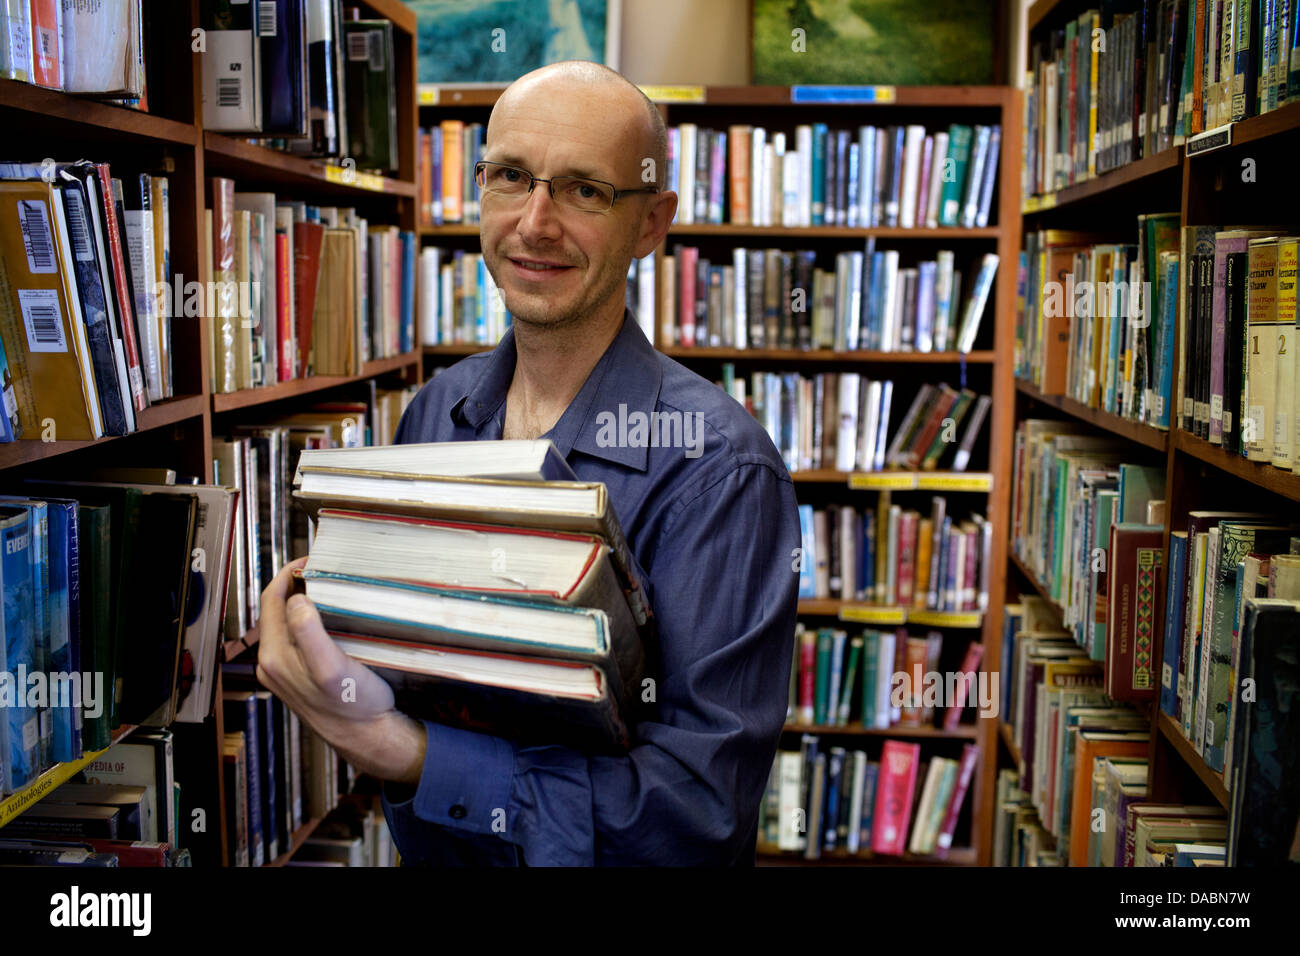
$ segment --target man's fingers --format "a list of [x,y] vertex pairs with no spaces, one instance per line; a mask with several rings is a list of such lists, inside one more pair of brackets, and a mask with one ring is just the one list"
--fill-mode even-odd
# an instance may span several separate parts
[[348,668],[349,660],[327,633],[315,607],[305,596],[297,595],[290,598],[286,606],[290,637],[306,667],[313,684],[328,692],[334,692]]

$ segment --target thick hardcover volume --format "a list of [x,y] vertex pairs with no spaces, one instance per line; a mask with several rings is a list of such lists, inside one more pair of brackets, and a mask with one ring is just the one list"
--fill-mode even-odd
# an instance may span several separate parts
[[166,397],[166,382],[163,323],[160,313],[159,283],[164,278],[158,274],[156,255],[159,246],[164,240],[155,227],[154,194],[152,176],[144,173],[128,177],[123,183],[123,222],[127,239],[126,246],[136,304],[138,342],[141,352],[148,395],[151,401],[159,401]]
[[318,286],[310,329],[312,353],[311,369],[314,375],[359,375],[361,371],[361,356],[357,348],[356,277],[356,236],[352,229],[325,228],[318,269]]
[[234,182],[225,177],[212,177],[209,181],[209,201],[212,212],[212,247],[211,276],[216,288],[216,308],[211,320],[214,324],[214,355],[216,374],[212,386],[215,393],[226,393],[234,391],[239,387],[236,356],[238,315],[238,298],[236,288],[236,248],[234,208]]
[[108,164],[93,164],[99,181],[99,201],[103,207],[103,238],[108,257],[125,360],[131,398],[136,412],[148,408],[149,400],[141,362],[135,303],[131,285],[124,226],[121,221],[115,197],[111,170]]
[[264,134],[298,139],[308,135],[308,103],[307,36],[304,0],[259,0],[259,29],[262,76],[262,130]]
[[1109,543],[1110,567],[1108,587],[1107,645],[1105,661],[1105,684],[1107,693],[1115,700],[1148,700],[1155,697],[1158,685],[1157,664],[1158,611],[1162,580],[1163,527],[1124,522],[1112,526]]
[[920,745],[891,740],[885,740],[882,750],[873,818],[872,849],[876,854],[901,855],[906,844],[920,757]]
[[144,90],[143,58],[140,50],[142,11],[140,0],[120,0],[112,3],[63,3],[63,23],[62,27],[64,90],[71,93],[95,94],[109,97],[140,98]]
[[300,147],[294,143],[291,147],[294,152],[323,157],[338,156],[345,140],[342,136],[343,113],[339,69],[339,25],[336,19],[337,5],[335,0],[305,0],[309,107],[308,114],[308,137]]
[[345,50],[345,84],[348,114],[349,150],[358,167],[396,173],[398,168],[396,123],[397,119],[393,25],[388,20],[351,20],[343,22]]
[[412,647],[441,656],[470,658],[478,656],[527,661],[524,657],[407,643],[338,632],[332,634],[346,653],[375,670],[393,689],[397,708],[414,717],[504,737],[523,743],[554,744],[558,742],[594,752],[615,753],[627,751],[631,739],[623,719],[624,710],[621,689],[605,679],[604,672],[590,665],[573,662],[551,662],[554,667],[590,672],[596,680],[596,694],[590,698],[564,697],[525,690],[493,686],[391,668],[376,663],[367,653],[372,647]]
[[261,866],[264,861],[264,843],[262,833],[261,748],[257,694],[251,691],[227,691],[222,693],[225,724],[243,736],[245,804],[244,824],[250,865]]
[[1297,665],[1300,636],[1300,602],[1279,599],[1257,598],[1245,601],[1241,643],[1241,673],[1238,678],[1255,680],[1256,697],[1243,703],[1241,718],[1235,722],[1234,757],[1229,788],[1232,799],[1227,850],[1227,866],[1282,866],[1297,859],[1294,838],[1300,814],[1300,790],[1294,784],[1300,769],[1300,669]]
[[32,28],[31,36],[33,68],[33,83],[52,89],[63,89],[62,36],[62,0],[31,0]]
[[100,437],[98,400],[88,360],[83,368],[81,357],[85,355],[85,330],[79,316],[80,304],[69,284],[71,277],[62,274],[62,265],[72,262],[56,230],[62,215],[61,197],[50,183],[25,181],[0,183],[0,261],[6,286],[0,306],[0,328],[14,384],[24,434],[31,438],[50,435],[51,419],[56,439],[90,440]]
[[1278,360],[1276,344],[1279,328],[1276,306],[1278,250],[1278,240],[1274,238],[1250,239],[1248,250],[1247,333],[1243,426],[1243,444],[1248,460],[1271,461]]

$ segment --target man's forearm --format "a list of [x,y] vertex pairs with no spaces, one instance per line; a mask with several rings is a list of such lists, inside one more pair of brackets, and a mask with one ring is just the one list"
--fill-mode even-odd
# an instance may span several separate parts
[[341,758],[358,770],[382,780],[418,786],[424,764],[426,751],[426,731],[423,723],[395,711],[368,721],[330,721],[330,726],[321,728],[322,735],[335,746]]

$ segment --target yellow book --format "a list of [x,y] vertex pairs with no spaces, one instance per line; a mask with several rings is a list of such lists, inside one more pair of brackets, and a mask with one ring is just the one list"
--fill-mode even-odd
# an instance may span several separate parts
[[1291,470],[1294,453],[1294,428],[1291,418],[1294,404],[1295,356],[1294,332],[1297,310],[1297,238],[1289,237],[1278,240],[1276,319],[1277,325],[1275,339],[1276,347],[1275,366],[1276,384],[1274,401],[1272,463],[1276,467]]
[[169,183],[166,176],[153,176],[150,181],[154,242],[155,277],[157,286],[155,295],[158,305],[154,315],[157,326],[157,340],[160,344],[160,367],[164,397],[171,397],[174,393],[171,362],[171,348],[170,321],[165,315],[163,284],[168,281],[170,273]]
[[232,212],[234,232],[234,277],[236,284],[236,320],[234,324],[234,360],[236,389],[253,388],[252,371],[252,327],[254,322],[251,312],[251,298],[248,290],[250,278],[249,262],[251,219],[248,210],[236,210]]
[[316,375],[357,375],[362,371],[357,345],[357,317],[355,305],[356,265],[356,236],[351,228],[326,229],[322,247],[320,276],[313,320],[313,346]]
[[89,440],[103,436],[99,404],[79,300],[72,278],[74,274],[61,196],[53,184],[37,181],[0,182],[0,327],[13,381],[25,440]]
[[929,583],[932,547],[933,521],[929,518],[921,518],[918,523],[918,536],[914,596],[913,606],[918,609],[926,609]]

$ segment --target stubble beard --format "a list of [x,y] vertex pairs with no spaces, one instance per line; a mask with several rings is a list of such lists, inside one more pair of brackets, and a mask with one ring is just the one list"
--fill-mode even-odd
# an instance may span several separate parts
[[[528,305],[517,311],[510,301],[515,297],[509,289],[498,284],[504,295],[506,308],[511,314],[513,323],[524,326],[535,332],[570,330],[577,328],[594,316],[598,309],[607,302],[625,280],[627,267],[619,270],[616,266],[626,255],[631,260],[631,247],[606,260],[607,266],[596,287],[585,294],[581,292],[577,301],[571,306],[552,304],[543,295],[535,294],[528,297]],[[494,255],[486,265],[496,281],[500,270],[512,268],[507,256]]]

